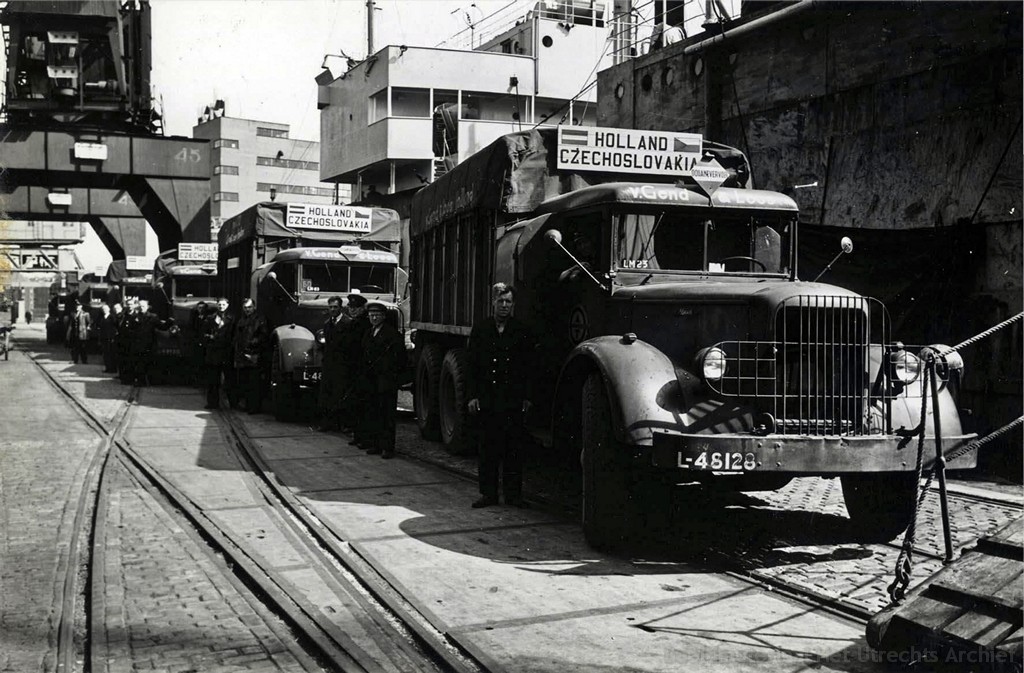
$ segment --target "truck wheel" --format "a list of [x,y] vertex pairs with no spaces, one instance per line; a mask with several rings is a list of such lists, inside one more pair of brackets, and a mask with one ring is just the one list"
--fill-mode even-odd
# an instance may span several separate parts
[[634,531],[630,528],[638,523],[640,504],[633,496],[631,467],[626,446],[616,440],[613,433],[610,404],[600,373],[594,372],[589,375],[583,386],[581,423],[583,486],[582,526],[586,540],[592,547],[602,550],[620,549],[631,541]]
[[468,418],[466,388],[467,357],[464,349],[452,349],[444,357],[441,369],[438,400],[440,433],[445,446],[450,453],[458,455],[468,453],[472,447],[468,430]]
[[873,542],[888,542],[900,535],[908,526],[913,515],[917,489],[916,473],[881,473],[848,475],[840,477],[846,507],[853,530],[860,540]]
[[421,351],[417,361],[415,379],[414,402],[414,409],[417,421],[422,437],[429,440],[440,440],[439,406],[438,401],[441,366],[444,353],[440,346],[433,344],[426,344]]
[[280,344],[274,344],[271,359],[271,395],[275,419],[284,422],[293,420],[295,406],[290,382],[286,381],[280,366],[281,359]]

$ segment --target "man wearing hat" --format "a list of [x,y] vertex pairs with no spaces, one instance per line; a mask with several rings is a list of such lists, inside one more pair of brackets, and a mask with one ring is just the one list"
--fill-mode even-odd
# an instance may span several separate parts
[[322,370],[319,392],[320,430],[339,430],[341,422],[340,416],[342,395],[345,379],[344,362],[346,355],[343,342],[343,336],[352,320],[343,312],[341,296],[331,296],[328,301],[328,317],[321,328],[318,338],[323,347]]
[[394,457],[395,445],[397,395],[401,365],[405,354],[403,339],[396,329],[387,322],[387,306],[380,301],[370,301],[366,307],[370,325],[362,340],[366,382],[368,387],[366,401],[367,407],[365,415],[365,447],[368,454],[379,454],[386,459]]
[[350,319],[341,336],[343,356],[342,365],[343,376],[340,413],[342,428],[352,430],[356,443],[363,443],[364,439],[360,421],[365,415],[365,403],[367,396],[367,388],[363,370],[363,337],[370,328],[370,322],[366,312],[367,299],[356,288],[347,297],[346,313]]

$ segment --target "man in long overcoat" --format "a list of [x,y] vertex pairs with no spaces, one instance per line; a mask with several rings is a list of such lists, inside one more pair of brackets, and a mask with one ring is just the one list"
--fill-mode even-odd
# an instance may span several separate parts
[[88,361],[88,355],[87,350],[92,328],[92,320],[90,314],[84,310],[82,305],[78,302],[74,313],[69,317],[66,335],[66,342],[70,351],[73,362],[77,364],[80,360],[85,365]]
[[467,349],[468,369],[467,383],[468,411],[480,418],[480,442],[478,454],[478,477],[481,496],[472,506],[478,508],[498,504],[499,475],[506,503],[518,507],[526,507],[522,497],[522,449],[526,439],[525,420],[531,405],[532,373],[535,367],[536,340],[531,331],[513,316],[515,289],[504,283],[496,283],[492,288],[493,316],[473,325]]
[[363,358],[367,388],[365,423],[365,447],[368,454],[379,454],[386,459],[393,458],[395,451],[397,402],[400,368],[405,356],[403,339],[396,329],[386,322],[387,308],[382,302],[369,302],[366,307],[370,325],[362,339]]
[[[228,313],[229,301],[222,297],[217,300],[217,310],[208,315],[204,324],[204,337],[205,347],[204,362],[206,381],[206,409],[217,409],[219,405],[221,384],[230,389],[232,385],[231,379],[233,374],[232,351],[235,318]],[[229,398],[233,395],[233,391],[229,391]]]
[[260,373],[260,367],[266,354],[268,330],[265,318],[257,313],[253,299],[248,298],[243,301],[243,314],[236,324],[234,335],[233,360],[237,392],[229,391],[229,396],[236,399],[240,396],[244,399],[247,413],[251,414],[260,413],[262,406],[262,389]]
[[343,335],[352,320],[343,310],[341,296],[333,296],[328,301],[328,317],[322,325],[319,336],[323,350],[322,365],[322,375],[320,383],[318,404],[321,420],[318,428],[325,431],[341,429],[341,409],[345,379],[344,362],[346,355],[343,350]]
[[147,385],[153,366],[156,339],[156,330],[159,323],[159,317],[150,310],[149,301],[141,297],[138,302],[138,309],[135,323],[131,332],[129,350],[129,355],[131,370],[131,382],[136,385]]

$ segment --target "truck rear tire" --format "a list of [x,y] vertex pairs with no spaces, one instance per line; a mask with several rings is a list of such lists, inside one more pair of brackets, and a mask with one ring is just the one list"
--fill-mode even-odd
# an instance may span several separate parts
[[433,344],[425,344],[422,349],[417,360],[415,377],[414,408],[416,418],[422,437],[429,440],[440,440],[439,403],[439,385],[442,361],[444,353],[440,346]]
[[466,391],[467,357],[465,349],[457,348],[448,351],[443,360],[441,368],[438,401],[440,434],[446,449],[452,454],[461,455],[471,452],[472,447],[469,430],[468,403]]
[[640,517],[640,503],[632,496],[632,472],[627,448],[614,437],[609,399],[600,374],[595,372],[589,375],[583,386],[581,423],[583,487],[582,526],[587,543],[598,550],[618,550],[629,544],[635,532],[632,528]]
[[847,475],[840,477],[844,496],[845,505],[850,518],[851,528],[859,540],[870,542],[889,542],[898,536],[907,528],[914,513],[914,506],[917,495],[917,482],[916,473],[880,473]]

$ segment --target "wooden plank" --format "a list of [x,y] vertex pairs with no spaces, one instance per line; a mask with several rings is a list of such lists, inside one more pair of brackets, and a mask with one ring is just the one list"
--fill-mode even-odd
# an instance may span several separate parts
[[1014,632],[1005,637],[1003,641],[997,648],[998,651],[1007,653],[1014,657],[1019,661],[1021,657],[1022,650],[1024,650],[1024,629],[1018,627]]
[[1001,643],[1009,627],[1002,618],[976,611],[968,611],[942,629],[945,635],[972,643],[979,647],[986,648],[994,647]]
[[899,630],[906,628],[906,623],[912,624],[914,628],[922,628],[928,630],[935,630],[956,619],[965,612],[961,605],[922,594],[912,599],[899,608],[892,621],[893,625]]
[[1016,610],[1024,609],[1024,590],[1020,581],[1024,574],[1024,562],[973,552],[965,555],[957,563],[946,568],[934,581],[933,587],[947,590],[976,600],[989,602]]

